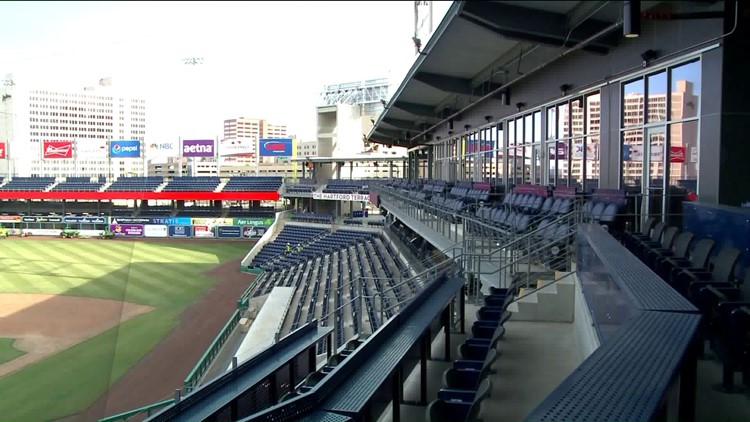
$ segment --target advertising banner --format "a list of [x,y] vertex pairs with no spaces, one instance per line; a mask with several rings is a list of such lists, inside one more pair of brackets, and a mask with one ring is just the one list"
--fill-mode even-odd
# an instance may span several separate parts
[[262,227],[242,226],[242,237],[247,239],[254,238],[259,238],[263,236],[266,232],[266,228]]
[[139,140],[110,140],[109,153],[110,158],[139,158],[141,155],[141,145]]
[[191,225],[191,217],[152,217],[148,223],[154,224],[171,225]]
[[182,157],[214,157],[216,152],[214,140],[182,140]]
[[73,141],[43,141],[42,156],[43,159],[68,159],[73,157]]
[[21,220],[26,223],[59,223],[63,222],[63,218],[60,216],[24,216]]
[[32,235],[45,236],[59,236],[62,230],[58,229],[22,229],[21,232],[24,233],[28,233]]
[[143,233],[145,237],[160,237],[158,238],[168,237],[168,227],[165,225],[144,225]]
[[214,234],[211,227],[205,226],[193,226],[194,234],[195,238],[205,238],[214,237]]
[[556,147],[549,148],[549,159],[552,160],[558,159],[559,160],[567,160],[568,152],[568,146],[567,142],[556,142]]
[[234,225],[234,218],[191,218],[191,224],[195,226],[209,226],[230,225]]
[[107,224],[107,217],[100,217],[78,216],[67,216],[63,218],[63,223],[70,223],[91,224]]
[[114,224],[110,226],[110,230],[114,233],[115,236],[142,237],[144,232],[144,225],[138,224]]
[[168,228],[168,233],[169,237],[181,237],[185,238],[188,237],[192,237],[192,226],[188,225],[169,225]]
[[20,223],[21,221],[21,217],[17,215],[0,215],[0,223]]
[[685,163],[686,159],[687,148],[684,146],[669,146],[670,154],[670,160],[669,158],[670,163]]
[[233,138],[231,139],[225,139],[220,141],[218,150],[220,157],[233,156],[253,156],[255,152],[255,148],[256,138]]
[[174,158],[179,157],[179,149],[178,140],[174,140],[172,141],[151,142],[145,144],[145,154],[146,158]]
[[84,139],[86,140],[78,139],[75,145],[77,158],[95,158],[102,159],[108,157],[107,141],[102,139]]
[[242,227],[238,226],[216,226],[216,237],[221,238],[238,238],[242,237]]
[[192,225],[191,218],[187,217],[111,217],[110,224],[149,224],[172,225]]
[[295,155],[293,145],[294,143],[292,138],[261,138],[259,142],[259,155],[262,157],[276,156],[277,157],[289,157]]
[[234,218],[232,224],[232,225],[243,226],[265,227],[269,227],[274,223],[274,218]]
[[355,194],[333,193],[329,193],[313,192],[313,199],[320,200],[348,201],[360,201],[365,202],[369,200],[370,198],[369,194]]
[[6,143],[4,142],[0,142],[0,159],[4,159],[7,158],[6,155]]

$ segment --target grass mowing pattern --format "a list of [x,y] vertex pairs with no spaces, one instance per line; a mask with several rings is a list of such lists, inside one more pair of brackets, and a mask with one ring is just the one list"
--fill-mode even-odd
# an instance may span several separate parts
[[23,351],[18,350],[13,347],[13,343],[16,339],[8,338],[0,338],[0,364],[7,362],[25,354]]
[[88,406],[170,332],[177,324],[179,314],[212,286],[215,280],[201,273],[225,261],[243,256],[251,246],[245,242],[220,243],[208,242],[155,242],[43,240],[4,241],[0,250],[0,293],[32,293],[66,295],[118,300],[153,306],[155,310],[134,318],[66,350],[0,379],[0,391],[4,392],[0,405],[0,414],[6,420],[51,420],[79,412]]

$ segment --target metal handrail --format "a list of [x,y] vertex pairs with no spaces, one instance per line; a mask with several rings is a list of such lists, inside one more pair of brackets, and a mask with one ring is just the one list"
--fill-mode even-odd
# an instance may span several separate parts
[[[492,275],[501,272],[506,269],[527,259],[535,253],[543,251],[547,245],[543,245],[535,249],[528,248],[524,249],[515,249],[526,253],[514,259],[512,258],[501,267],[494,271],[486,273],[487,272],[475,272],[478,274]],[[563,236],[554,238],[556,240],[564,240],[575,235],[576,232],[573,226],[571,226],[572,230]],[[478,258],[483,258],[488,256],[488,254],[480,254],[464,253],[461,257]]]
[[566,274],[547,283],[541,287],[536,288],[527,292],[522,295],[517,296],[508,303],[508,305],[517,302],[522,299],[531,295],[547,288],[570,276],[571,274],[570,272],[566,273]]

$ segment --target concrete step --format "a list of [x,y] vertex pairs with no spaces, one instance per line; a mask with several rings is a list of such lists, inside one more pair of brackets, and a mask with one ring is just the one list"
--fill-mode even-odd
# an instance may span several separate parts
[[520,288],[518,297],[523,297],[507,307],[509,311],[513,313],[512,320],[524,321],[567,322],[572,322],[575,302],[575,273],[556,271],[554,278],[548,276],[537,279],[534,289]]

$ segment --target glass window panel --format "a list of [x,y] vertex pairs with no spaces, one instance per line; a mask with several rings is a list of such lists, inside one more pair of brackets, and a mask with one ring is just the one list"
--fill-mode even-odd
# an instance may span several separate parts
[[584,110],[581,99],[577,99],[572,101],[571,101],[570,105],[572,113],[571,117],[572,121],[571,128],[572,126],[572,135],[579,135],[584,133]]
[[514,120],[510,120],[508,126],[508,146],[514,146],[515,144],[515,129],[516,125]]
[[671,119],[681,119],[695,117],[698,115],[701,69],[699,61],[695,61],[671,69],[671,79],[672,83],[671,92]]
[[534,164],[534,183],[538,185],[543,184],[542,165],[542,144],[536,144],[533,146],[534,152],[533,156]]
[[621,176],[623,187],[629,187],[640,188],[643,171],[643,129],[626,130],[622,134],[622,144],[621,159],[622,161]]
[[698,128],[698,121],[689,121],[691,122],[678,123],[670,125],[670,146],[669,163],[670,169],[669,180],[670,185],[680,187],[686,189],[690,192],[697,192],[698,169],[699,161]]
[[557,111],[556,107],[549,107],[547,110],[547,139],[555,139],[557,136],[557,126],[556,111]]
[[533,117],[534,121],[533,125],[534,129],[533,134],[533,143],[537,143],[541,142],[542,137],[541,130],[541,111],[538,111],[534,113]]
[[643,125],[644,121],[643,115],[644,113],[644,82],[642,78],[623,85],[622,96],[623,100],[621,105],[622,109],[622,127],[629,127]]
[[565,138],[571,135],[570,134],[568,124],[568,111],[569,107],[567,103],[558,106],[557,111],[557,119],[558,123],[557,138]]
[[568,186],[570,173],[569,168],[569,162],[571,147],[571,140],[566,140],[564,141],[558,141],[557,146],[558,150],[557,154],[557,186]]
[[594,134],[600,132],[601,108],[600,100],[601,96],[598,92],[597,93],[586,97],[586,134]]
[[647,76],[648,86],[648,123],[666,121],[667,107],[667,75],[665,70],[656,74]]
[[519,118],[515,120],[516,126],[516,145],[523,145],[524,135],[524,123],[523,118]]
[[585,146],[584,143],[584,138],[580,137],[572,139],[572,149],[570,165],[570,175],[572,186],[583,187],[584,177],[583,179],[584,153]]
[[600,168],[600,158],[599,153],[600,141],[599,136],[590,136],[586,138],[586,149],[585,172],[585,176],[586,180],[584,184],[585,189],[589,190],[599,188]]
[[504,130],[502,124],[498,124],[495,142],[497,152],[495,156],[496,173],[497,177],[496,176],[497,183],[503,184],[506,176],[505,172],[504,157],[505,148],[504,143]]
[[523,143],[527,145],[532,143],[533,139],[533,116],[530,114],[524,117],[524,141]]

